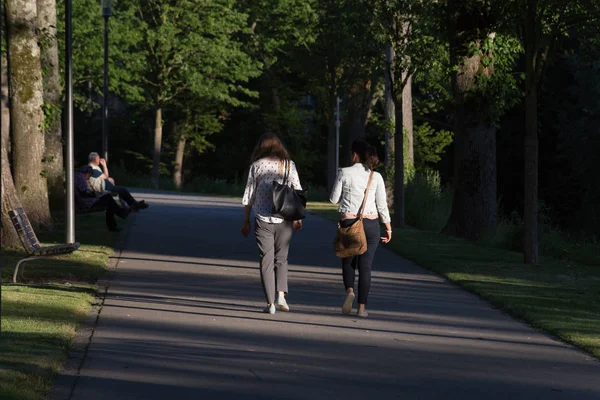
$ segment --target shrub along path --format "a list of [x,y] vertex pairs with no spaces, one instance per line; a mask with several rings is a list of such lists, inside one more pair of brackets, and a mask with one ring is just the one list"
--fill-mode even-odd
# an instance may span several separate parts
[[[234,199],[146,192],[144,197],[153,204],[143,217],[135,220],[110,287],[83,368],[74,388],[72,399],[221,399],[312,398],[493,399],[597,399],[600,395],[600,363],[584,353],[516,321],[471,294],[385,249],[378,251],[367,320],[341,314],[340,307],[344,292],[337,260],[330,249],[336,224],[312,215],[307,218],[304,230],[295,236],[290,255],[290,313],[262,314],[264,303],[257,266],[257,252],[253,238],[244,240],[239,233],[242,209]],[[402,247],[401,235],[393,239]],[[66,373],[59,382],[68,382]]]

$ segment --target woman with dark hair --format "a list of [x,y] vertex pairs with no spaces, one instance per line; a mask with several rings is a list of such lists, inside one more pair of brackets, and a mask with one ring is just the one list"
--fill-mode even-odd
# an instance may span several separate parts
[[285,169],[289,168],[288,184],[294,189],[301,190],[299,177],[295,165],[281,141],[275,134],[267,133],[260,138],[251,157],[251,165],[242,203],[245,207],[244,221],[241,230],[244,237],[248,237],[251,228],[250,219],[251,209],[255,211],[255,234],[259,250],[261,280],[267,302],[264,312],[274,314],[276,309],[283,311],[290,311],[285,296],[288,291],[288,251],[293,232],[302,229],[302,221],[286,221],[272,215],[273,180],[282,183]]
[[[342,307],[342,313],[347,314],[351,313],[355,297],[354,291],[355,275],[357,267],[359,272],[358,293],[358,305],[357,316],[362,317],[367,317],[368,313],[366,309],[371,280],[371,266],[380,240],[384,243],[388,243],[392,236],[389,211],[387,206],[385,185],[382,176],[374,170],[379,161],[374,147],[363,141],[354,141],[351,148],[353,165],[339,170],[330,198],[331,203],[339,204],[338,210],[341,214],[340,223],[342,227],[351,226],[362,214],[367,243],[367,251],[361,255],[342,259],[342,266],[343,278],[346,291],[346,297]],[[386,229],[385,235],[380,236],[378,216]],[[361,208],[367,187],[370,184],[364,209]]]

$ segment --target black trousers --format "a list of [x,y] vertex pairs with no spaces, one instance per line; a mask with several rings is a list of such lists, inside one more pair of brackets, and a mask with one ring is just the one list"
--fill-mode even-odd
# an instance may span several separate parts
[[114,185],[107,189],[111,191],[112,192],[117,193],[121,199],[131,207],[136,206],[137,202],[132,196],[128,190],[128,189],[122,186],[118,186]]
[[128,213],[116,203],[116,202],[110,194],[106,194],[98,198],[98,200],[92,205],[97,206],[106,206],[106,210],[105,214],[107,227],[110,229],[114,229],[117,225],[115,218],[115,215],[119,216],[120,218],[125,219]]
[[[357,268],[359,273],[358,292],[358,304],[367,304],[371,281],[371,270],[372,264],[380,239],[380,234],[379,221],[364,218],[363,221],[367,242],[367,251],[361,255],[342,259],[342,267],[344,284],[346,289],[354,288],[356,270]],[[353,219],[340,221],[341,227],[346,227],[351,225],[357,220]]]

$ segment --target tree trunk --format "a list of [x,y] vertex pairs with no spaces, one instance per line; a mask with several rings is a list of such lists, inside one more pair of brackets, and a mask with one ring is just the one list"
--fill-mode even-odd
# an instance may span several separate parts
[[386,125],[385,140],[385,168],[388,175],[393,169],[394,140],[395,118],[395,109],[392,86],[394,77],[393,76],[393,69],[395,58],[395,52],[391,44],[392,43],[386,43],[386,67],[384,73],[385,80],[384,85],[384,97],[385,103],[384,116]]
[[152,185],[153,189],[159,189],[160,168],[160,164],[162,141],[162,132],[163,128],[162,119],[162,108],[158,107],[155,113],[155,119],[154,152],[153,158],[152,179]]
[[414,153],[413,126],[412,95],[412,76],[406,77],[407,72],[404,72],[402,77],[403,81],[406,80],[406,82],[402,92],[402,111],[403,117],[402,121],[403,129],[403,133],[405,136],[404,150],[405,158],[405,166],[412,168],[414,164]]
[[534,265],[539,264],[538,247],[538,149],[537,92],[536,59],[539,41],[537,34],[537,5],[535,0],[527,2],[527,22],[525,28],[526,76],[526,87],[525,112],[526,124],[525,128],[524,185],[524,263]]
[[480,123],[480,125],[457,128],[455,139],[455,160],[454,187],[452,211],[447,224],[443,230],[445,234],[462,237],[472,240],[478,240],[486,234],[494,231],[496,224],[496,128],[486,123]]
[[38,28],[45,39],[41,51],[42,66],[46,71],[44,78],[44,101],[50,111],[46,116],[45,148],[44,165],[47,174],[48,192],[51,206],[56,209],[64,207],[64,200],[65,194],[62,135],[61,117],[61,88],[59,76],[59,66],[57,33],[56,0],[37,0]]
[[36,36],[37,12],[35,0],[6,0],[8,35],[9,77],[11,100],[11,122],[13,137],[14,178],[16,190],[33,225],[50,228],[52,224],[50,213],[46,178],[44,177],[42,160],[45,153],[44,136],[40,129],[44,121],[42,106],[43,102],[43,90],[40,51]]
[[336,157],[337,142],[336,135],[336,118],[334,110],[336,109],[336,95],[334,90],[330,96],[328,120],[327,153],[328,151],[327,159],[328,181],[328,191],[331,193],[337,173],[336,166],[337,162]]
[[394,201],[393,205],[394,213],[394,218],[393,223],[394,227],[405,227],[405,209],[404,186],[405,167],[404,154],[403,113],[402,110],[402,99],[394,95],[396,119],[394,143],[395,166],[394,179]]
[[351,145],[354,140],[366,139],[366,128],[369,115],[373,106],[373,100],[375,93],[372,86],[373,83],[370,79],[356,84],[349,90],[347,111],[348,119],[348,131],[345,135],[343,154],[340,158],[344,160],[344,166],[350,165],[350,151]]
[[469,97],[468,92],[476,86],[477,74],[482,73],[480,56],[465,57],[460,63],[458,70],[453,77],[456,132],[455,131],[454,187],[452,211],[443,233],[475,240],[494,230],[496,225],[496,193],[497,189],[496,158],[496,129],[479,106],[474,103],[479,100]]
[[1,127],[2,131],[1,136],[1,200],[2,204],[1,211],[1,217],[2,227],[0,235],[0,243],[3,248],[15,248],[20,246],[20,240],[13,226],[8,213],[10,210],[21,207],[20,201],[17,195],[11,171],[8,152],[10,121],[10,111],[8,107],[8,93],[7,70],[6,58],[2,55],[1,66],[2,91],[1,98]]
[[182,171],[185,148],[186,142],[186,137],[182,135],[178,141],[175,158],[174,174],[173,175],[174,180],[174,184],[177,190],[181,190],[183,181],[182,180]]

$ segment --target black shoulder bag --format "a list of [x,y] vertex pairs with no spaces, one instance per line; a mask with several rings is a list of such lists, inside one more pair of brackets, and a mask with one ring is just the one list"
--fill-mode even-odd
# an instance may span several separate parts
[[272,212],[273,216],[290,221],[300,220],[305,218],[305,211],[307,199],[307,190],[295,190],[291,187],[289,185],[290,161],[286,160],[284,163],[284,174],[283,181],[281,184],[273,180],[273,205]]

